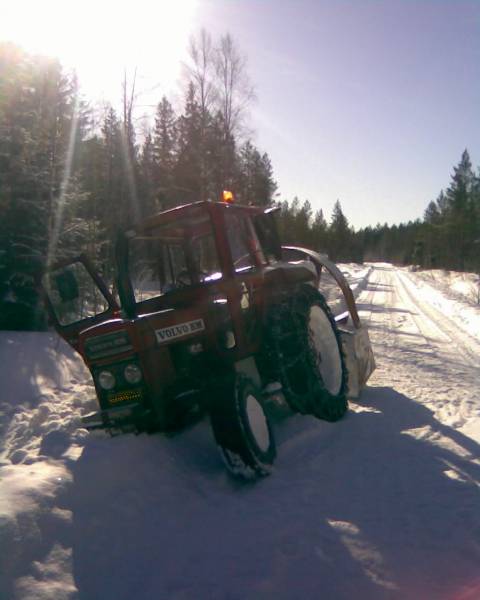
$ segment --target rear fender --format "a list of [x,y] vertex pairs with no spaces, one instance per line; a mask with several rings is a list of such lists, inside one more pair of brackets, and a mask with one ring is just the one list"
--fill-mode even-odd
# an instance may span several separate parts
[[352,324],[347,329],[345,314],[339,315],[336,320],[338,325],[343,325],[339,328],[348,376],[348,386],[347,397],[352,398],[357,398],[374,370],[376,365],[367,327],[362,324],[358,313],[353,294],[344,276],[338,267],[325,256],[311,250],[297,247],[281,247],[288,253],[294,253],[298,259],[302,255],[314,264],[319,274],[324,267],[334,279],[342,291]]

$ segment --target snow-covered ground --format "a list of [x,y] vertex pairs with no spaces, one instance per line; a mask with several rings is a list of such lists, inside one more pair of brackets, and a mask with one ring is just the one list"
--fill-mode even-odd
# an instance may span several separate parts
[[[86,370],[73,353],[51,333],[0,333],[0,363],[3,377],[0,398],[0,599],[17,600],[283,599],[347,599],[478,600],[480,594],[480,309],[472,298],[458,296],[457,276],[441,272],[412,272],[385,264],[341,266],[354,287],[362,318],[368,323],[378,366],[360,400],[352,403],[347,417],[335,425],[296,415],[275,424],[278,456],[273,475],[255,484],[240,484],[228,478],[217,455],[207,421],[175,437],[126,435],[110,439],[77,428],[80,415],[94,409],[93,392]],[[326,278],[322,283],[334,299]]]
[[475,306],[480,305],[480,274],[469,273],[441,270],[425,270],[415,272],[415,278],[426,283],[438,288],[449,297],[462,301]]

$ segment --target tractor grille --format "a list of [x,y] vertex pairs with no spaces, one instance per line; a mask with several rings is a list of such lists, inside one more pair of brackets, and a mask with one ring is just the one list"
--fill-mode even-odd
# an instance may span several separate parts
[[141,402],[143,395],[141,389],[137,389],[133,390],[125,390],[121,392],[115,392],[109,395],[107,399],[109,404],[116,404],[126,402]]

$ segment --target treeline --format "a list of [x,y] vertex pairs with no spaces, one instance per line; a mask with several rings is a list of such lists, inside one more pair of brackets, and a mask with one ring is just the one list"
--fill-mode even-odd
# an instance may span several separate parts
[[244,58],[228,33],[214,43],[207,32],[202,31],[190,44],[183,91],[183,107],[176,110],[165,96],[159,100],[152,123],[141,131],[136,125],[137,88],[134,77],[124,80],[120,112],[108,105],[96,111],[82,99],[75,76],[68,74],[56,60],[28,54],[12,44],[0,44],[0,328],[29,327],[39,312],[35,277],[45,266],[59,259],[84,252],[95,258],[105,273],[112,269],[112,243],[118,230],[154,212],[180,204],[207,199],[217,200],[224,189],[234,189],[239,202],[270,205],[276,189],[270,157],[256,147],[249,138],[248,107],[253,97]]
[[336,201],[329,221],[327,222],[322,209],[313,212],[310,201],[301,202],[297,197],[291,202],[285,201],[280,204],[280,211],[278,217],[280,236],[284,245],[296,245],[305,246],[323,253],[328,254],[331,259],[337,262],[344,262],[348,261],[363,262],[363,248],[357,235],[343,212],[340,201]]
[[[215,41],[204,30],[191,41],[182,92],[183,105],[175,108],[167,97],[160,98],[148,126],[138,127],[138,93],[134,76],[124,80],[120,110],[108,105],[96,110],[81,97],[76,77],[66,72],[56,60],[28,54],[12,44],[0,44],[0,328],[30,328],[40,313],[34,278],[48,263],[86,251],[109,276],[113,268],[113,242],[119,229],[166,208],[198,200],[219,199],[223,189],[233,190],[239,203],[267,205],[275,202],[276,185],[269,155],[255,147],[249,136],[248,106],[254,97],[243,56],[228,34]],[[314,212],[309,201],[280,202],[279,224],[283,243],[303,245],[328,253],[334,261],[380,260],[431,267],[472,270],[480,270],[480,183],[466,150],[454,171],[450,185],[426,209],[424,219],[397,226],[379,225],[355,231],[350,225],[338,200],[328,221],[321,209]]]
[[321,209],[313,213],[310,201],[300,202],[297,197],[292,203],[285,202],[281,204],[280,219],[283,237],[289,243],[309,246],[327,254],[335,261],[384,261],[402,265],[414,264],[423,268],[440,268],[454,270],[480,272],[480,170],[475,174],[468,151],[465,149],[458,164],[454,167],[450,184],[446,190],[442,190],[436,200],[429,203],[422,219],[404,224],[390,226],[386,224],[363,228],[357,231],[350,226],[338,199],[328,223]]

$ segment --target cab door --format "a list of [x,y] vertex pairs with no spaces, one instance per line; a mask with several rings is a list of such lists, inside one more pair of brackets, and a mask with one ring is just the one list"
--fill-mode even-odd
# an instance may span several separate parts
[[78,339],[80,332],[90,327],[119,315],[119,306],[103,280],[96,272],[92,264],[86,256],[82,255],[73,259],[60,262],[45,271],[40,280],[40,288],[49,317],[57,332],[74,348],[78,351]]
[[256,352],[261,342],[262,334],[263,271],[263,267],[266,262],[248,214],[233,210],[225,212],[225,219],[227,239],[229,245],[234,273],[234,281],[236,301],[233,312],[235,327],[235,334],[240,342],[240,354],[250,354]]

